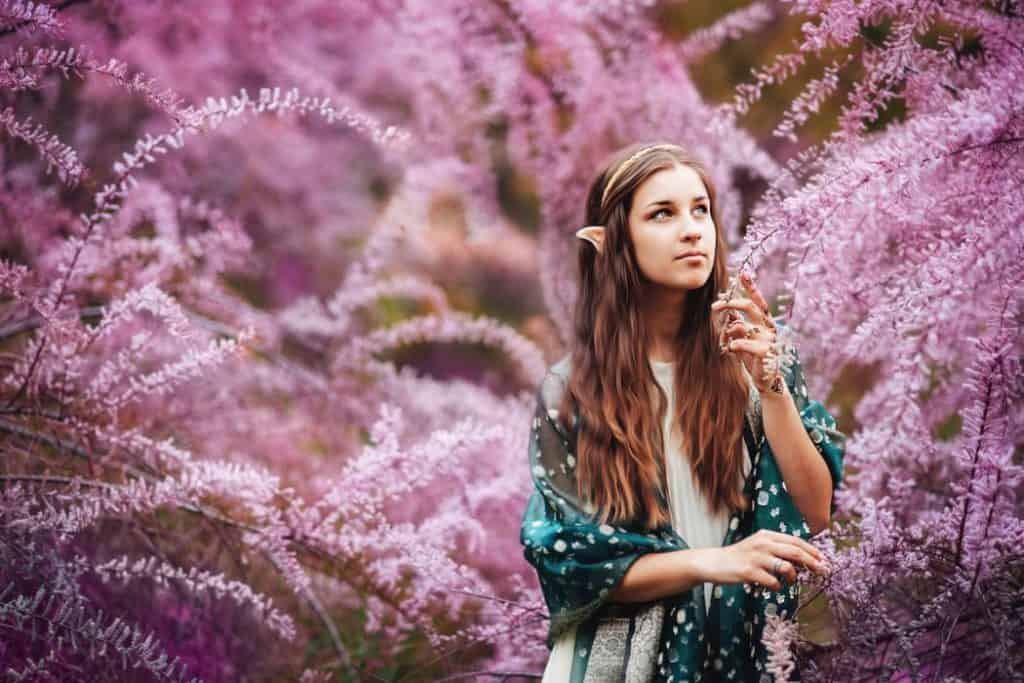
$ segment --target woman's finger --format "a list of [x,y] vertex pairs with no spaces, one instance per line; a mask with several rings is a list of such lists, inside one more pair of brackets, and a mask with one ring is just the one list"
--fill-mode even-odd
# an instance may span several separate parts
[[737,321],[734,321],[728,324],[724,331],[727,338],[747,338],[750,327],[748,324],[741,320]]
[[771,553],[793,564],[806,567],[812,571],[821,574],[827,571],[824,562],[819,560],[811,553],[798,546],[789,544],[779,543],[774,543],[770,549]]
[[736,338],[727,342],[727,349],[733,351],[738,351],[746,352],[758,357],[763,358],[766,356],[771,348],[771,342],[762,339]]
[[752,572],[752,581],[757,584],[763,586],[772,590],[777,591],[781,589],[781,582],[767,570],[760,567],[755,567]]
[[743,321],[741,314],[735,310],[725,309],[717,313],[716,323],[717,323],[720,336],[730,326]]
[[755,302],[750,299],[742,297],[738,297],[727,301],[723,300],[717,300],[711,304],[712,313],[724,310],[735,310],[744,312],[749,316],[750,320],[765,327],[770,327],[769,319],[765,312]]
[[767,301],[755,283],[752,276],[745,272],[740,272],[740,278],[744,286],[749,293],[752,300],[765,315],[769,315],[770,309]]
[[[797,580],[797,573],[796,568],[793,563],[789,561],[784,557],[775,555],[771,553],[767,553],[762,556],[762,567],[774,575],[779,576],[785,576],[789,583],[795,583]],[[777,560],[783,560],[778,563]]]
[[805,551],[820,561],[825,561],[824,554],[817,548],[805,540],[795,536],[771,530],[762,530],[768,536],[771,541],[795,546]]

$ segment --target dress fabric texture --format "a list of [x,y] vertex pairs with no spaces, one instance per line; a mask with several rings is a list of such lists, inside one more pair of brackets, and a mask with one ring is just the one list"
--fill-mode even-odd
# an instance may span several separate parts
[[[784,580],[778,592],[750,584],[700,584],[687,591],[648,603],[640,616],[623,616],[622,605],[607,600],[635,560],[647,553],[735,543],[764,527],[807,539],[810,529],[789,495],[761,423],[759,394],[754,386],[743,429],[745,453],[749,461],[743,476],[742,487],[751,508],[717,518],[701,509],[683,459],[666,457],[666,490],[655,494],[673,522],[650,531],[637,524],[599,524],[591,507],[577,498],[575,483],[575,445],[581,420],[574,405],[572,415],[559,415],[558,407],[571,369],[570,355],[552,365],[540,386],[529,441],[529,465],[534,486],[523,514],[520,536],[526,560],[536,569],[550,618],[546,643],[552,650],[543,680],[582,683],[605,680],[602,658],[613,652],[626,659],[626,681],[773,681],[766,670],[767,654],[761,636],[767,614],[794,619],[798,589]],[[831,473],[833,490],[842,480],[845,436],[837,430],[835,420],[820,402],[809,399],[798,356],[781,320],[776,320],[785,349],[782,367],[784,378],[804,426]],[[672,404],[671,365],[652,362],[652,370]],[[651,649],[631,650],[628,643],[636,634],[653,640]],[[667,436],[666,456],[679,456],[677,445]],[[800,680],[798,671],[789,680]]]
[[[705,496],[699,489],[690,469],[677,434],[671,433],[671,422],[674,411],[673,362],[658,361],[651,359],[650,364],[656,380],[667,396],[670,409],[666,411],[662,425],[672,526],[688,543],[691,548],[719,547],[728,528],[729,512],[723,509],[714,514],[708,509]],[[549,656],[542,683],[563,683],[570,680],[574,649],[576,628],[574,627],[558,638]],[[741,487],[750,469],[749,454],[744,441],[745,467],[736,487]],[[705,585],[705,610],[709,609],[714,584],[708,581]]]

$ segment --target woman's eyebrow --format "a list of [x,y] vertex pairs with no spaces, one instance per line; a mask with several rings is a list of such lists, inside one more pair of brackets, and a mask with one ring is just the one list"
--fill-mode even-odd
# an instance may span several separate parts
[[[671,205],[675,203],[671,200],[667,199],[663,199],[661,200],[655,201],[648,204],[645,208],[649,208],[654,206],[667,205]],[[707,195],[699,195],[691,199],[691,202],[695,202],[708,199]]]

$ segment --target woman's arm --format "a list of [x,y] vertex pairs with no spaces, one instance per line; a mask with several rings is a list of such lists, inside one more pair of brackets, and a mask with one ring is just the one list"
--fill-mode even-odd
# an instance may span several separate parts
[[627,571],[622,580],[609,595],[610,600],[616,602],[646,602],[687,591],[696,585],[709,579],[705,575],[709,561],[708,552],[712,548],[697,548],[663,552],[647,553],[636,560]]
[[[784,485],[813,535],[829,526],[833,506],[832,493],[842,476],[842,445],[835,443],[823,431],[827,429],[837,437],[843,436],[834,429],[834,420],[818,401],[810,409],[798,353],[793,349],[792,367],[786,377],[783,394],[761,390],[760,394],[765,435],[784,481]],[[748,273],[740,273],[740,279],[752,298],[726,296],[712,303],[711,309],[716,313],[725,310],[727,316],[723,333],[724,350],[739,352],[746,368],[755,377],[762,375],[763,361],[772,352],[777,335],[786,325],[770,316],[768,303]],[[745,313],[755,324],[744,321],[738,312]]]
[[783,586],[773,573],[775,560],[781,560],[777,570],[792,583],[797,580],[797,566],[803,566],[825,576],[829,570],[822,552],[806,541],[791,535],[762,529],[738,542],[727,546],[699,548],[645,554],[632,563],[620,583],[609,595],[609,600],[617,602],[645,602],[686,591],[704,581],[725,584],[744,582],[755,583],[777,591]]
[[761,399],[765,436],[769,443],[790,495],[807,522],[812,536],[829,526],[832,492],[832,479],[829,469],[809,436],[787,386],[784,382],[784,393],[762,392]]

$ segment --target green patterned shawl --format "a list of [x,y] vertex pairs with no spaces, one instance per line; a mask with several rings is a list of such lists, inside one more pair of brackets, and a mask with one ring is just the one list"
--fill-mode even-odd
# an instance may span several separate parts
[[[570,371],[568,355],[550,368],[538,390],[529,443],[529,464],[534,485],[522,519],[520,538],[527,561],[536,569],[550,616],[547,644],[550,649],[559,636],[577,625],[572,682],[595,680],[594,671],[587,675],[591,652],[602,647],[595,639],[601,619],[629,612],[644,605],[626,606],[608,601],[608,594],[622,579],[633,562],[645,553],[673,551],[690,547],[669,524],[650,533],[638,525],[597,525],[590,506],[577,499],[575,481],[575,447],[579,424],[577,409],[567,430],[557,419],[557,408]],[[761,638],[767,613],[794,619],[799,588],[783,580],[780,592],[745,583],[715,585],[709,610],[705,612],[704,584],[660,600],[664,608],[657,659],[653,666],[655,681],[772,681],[765,668],[767,653]],[[733,544],[762,528],[809,538],[809,527],[788,493],[772,450],[761,428],[760,400],[754,388],[742,433],[753,464],[743,486],[752,508],[732,515],[723,545]],[[784,377],[807,432],[829,468],[834,491],[842,481],[845,438],[821,402],[809,399],[796,347],[788,343],[783,363]],[[663,491],[658,499],[667,506]]]

